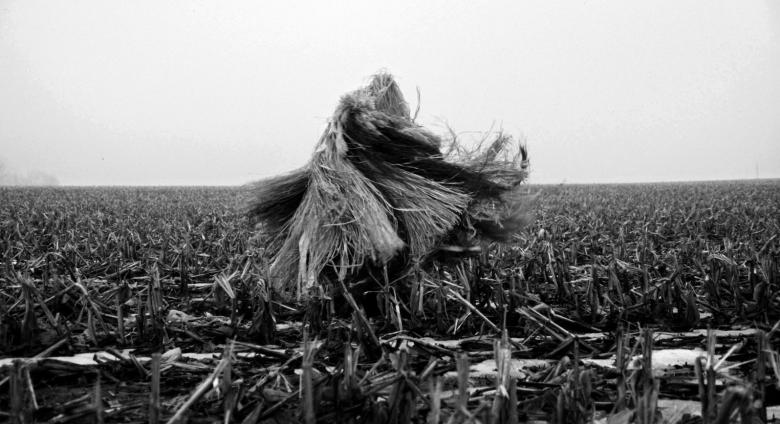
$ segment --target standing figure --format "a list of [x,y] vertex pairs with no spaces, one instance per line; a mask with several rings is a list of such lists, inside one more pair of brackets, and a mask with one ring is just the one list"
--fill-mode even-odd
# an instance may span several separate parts
[[381,72],[373,77],[369,85],[348,94],[342,98],[319,141],[309,163],[298,171],[256,183],[249,213],[266,237],[268,252],[273,252],[270,270],[272,286],[284,296],[302,298],[317,294],[329,284],[345,283],[348,288],[368,269],[382,269],[392,263],[393,280],[423,261],[445,243],[458,243],[466,250],[473,249],[480,239],[506,240],[527,221],[526,206],[518,186],[527,176],[528,165],[526,149],[501,133],[493,141],[468,152],[454,139],[445,141],[415,123],[399,88],[391,75]]

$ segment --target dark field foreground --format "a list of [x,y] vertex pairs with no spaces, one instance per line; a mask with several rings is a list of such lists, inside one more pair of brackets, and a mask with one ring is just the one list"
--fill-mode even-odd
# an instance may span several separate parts
[[0,422],[181,422],[500,423],[523,422],[686,423],[767,422],[780,412],[780,180],[753,182],[531,187],[540,190],[535,226],[518,235],[513,244],[484,246],[481,255],[457,258],[439,257],[402,281],[380,282],[378,301],[369,314],[342,297],[316,299],[305,306],[279,300],[266,280],[267,256],[241,212],[245,193],[235,188],[116,188],[0,189]]

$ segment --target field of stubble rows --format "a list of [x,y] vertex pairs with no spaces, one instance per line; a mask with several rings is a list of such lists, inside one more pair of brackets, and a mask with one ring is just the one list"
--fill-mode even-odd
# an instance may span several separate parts
[[271,290],[262,243],[241,213],[246,193],[236,188],[0,188],[0,421],[23,422],[389,422],[527,422],[726,422],[730,419],[770,421],[780,405],[780,180],[734,182],[530,187],[540,193],[535,208],[536,222],[510,244],[486,246],[481,255],[456,259],[436,258],[405,280],[387,284],[378,298],[380,314],[371,316],[324,298],[301,304],[284,300]]

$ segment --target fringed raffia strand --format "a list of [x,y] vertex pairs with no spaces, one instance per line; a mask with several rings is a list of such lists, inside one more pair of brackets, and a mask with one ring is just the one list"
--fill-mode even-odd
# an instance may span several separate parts
[[441,152],[442,139],[412,122],[408,106],[397,84],[389,73],[375,75],[368,86],[343,97],[320,139],[310,162],[301,170],[257,183],[249,213],[267,237],[269,251],[273,252],[271,270],[274,286],[283,294],[305,297],[329,280],[346,281],[368,266],[380,267],[399,258],[406,264],[417,263],[435,251],[438,244],[458,232],[468,232],[470,238],[506,239],[524,224],[526,212],[523,197],[518,195],[518,185],[526,178],[528,165],[526,151],[508,136],[500,135],[485,148],[466,153],[454,138],[446,155]]

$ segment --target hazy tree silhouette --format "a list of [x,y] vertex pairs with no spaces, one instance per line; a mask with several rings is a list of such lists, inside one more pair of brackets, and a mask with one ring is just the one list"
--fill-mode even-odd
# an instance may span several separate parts
[[0,186],[54,186],[59,185],[58,179],[52,175],[42,171],[31,171],[24,175],[20,175],[10,169],[3,160],[0,160]]

